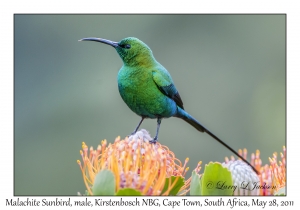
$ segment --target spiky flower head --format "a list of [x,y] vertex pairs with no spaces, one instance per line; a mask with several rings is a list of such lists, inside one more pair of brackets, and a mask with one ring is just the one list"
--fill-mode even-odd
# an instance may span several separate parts
[[[83,141],[81,153],[83,163],[77,161],[80,166],[85,184],[89,195],[93,195],[92,188],[97,173],[102,170],[107,169],[113,172],[116,181],[115,192],[124,188],[132,188],[138,190],[144,195],[167,195],[176,183],[180,177],[184,177],[187,170],[185,167],[188,160],[187,158],[184,164],[176,158],[174,153],[165,146],[158,143],[154,144],[148,143],[151,138],[148,132],[143,130],[137,132],[134,136],[121,140],[120,137],[116,138],[114,143],[107,145],[107,141],[104,139],[95,151],[92,146],[89,150],[87,146]],[[167,178],[170,178],[168,188],[163,192],[165,183]],[[183,193],[187,191],[188,185],[186,184],[180,189]],[[171,176],[176,176],[175,180],[171,181]]]
[[[240,160],[237,160],[232,156],[230,161],[226,156],[224,165],[232,172],[232,177],[235,184],[236,185],[241,188],[241,187],[244,189],[238,189],[240,190],[234,193],[237,195],[273,195],[277,193],[279,189],[284,188],[286,183],[286,149],[283,145],[283,153],[280,153],[281,161],[277,162],[277,153],[274,153],[272,158],[269,158],[270,164],[262,165],[262,161],[260,157],[260,152],[258,149],[255,154],[253,152],[251,155],[251,164],[260,174],[257,176],[250,166],[249,166]],[[239,150],[239,154],[243,156],[247,160],[247,150],[245,149],[243,150]]]
[[[260,158],[260,153],[257,149],[255,156],[253,153],[252,156],[252,162],[256,163],[256,167],[260,170],[261,175],[260,176],[260,182],[262,183],[266,183],[267,186],[271,186],[270,188],[266,189],[261,189],[260,195],[273,195],[277,193],[279,189],[284,188],[286,184],[286,149],[284,145],[283,147],[283,153],[280,153],[281,162],[277,160],[277,152],[273,153],[273,157],[269,159],[270,164],[266,164],[262,167],[262,162]],[[284,194],[286,194],[285,191]]]
[[232,175],[233,185],[237,187],[234,192],[234,195],[259,195],[259,189],[256,189],[255,186],[260,184],[259,183],[259,179],[258,175],[254,172],[250,166],[243,161],[241,160],[231,160],[227,162],[222,164],[224,166],[228,168]]
[[286,149],[283,145],[283,153],[280,153],[280,156],[281,160],[277,162],[277,153],[275,153],[273,154],[273,158],[269,158],[270,164],[270,168],[274,177],[273,176],[273,181],[276,186],[277,186],[277,190],[281,188],[285,187],[286,183]]

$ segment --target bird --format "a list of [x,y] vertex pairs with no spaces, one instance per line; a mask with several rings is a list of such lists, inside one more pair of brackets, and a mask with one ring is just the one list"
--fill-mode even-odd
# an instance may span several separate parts
[[77,41],[91,41],[98,42],[114,47],[123,62],[123,65],[118,73],[117,79],[119,92],[123,100],[132,111],[141,117],[139,123],[131,134],[132,136],[137,132],[145,118],[156,119],[157,121],[156,135],[150,142],[155,144],[158,139],[158,135],[161,123],[163,118],[176,117],[181,119],[188,123],[200,132],[205,132],[236,155],[246,163],[258,174],[258,171],[243,157],[223,141],[206,128],[186,111],[185,111],[181,97],[174,83],[170,74],[155,58],[151,49],[143,42],[139,39],[134,37],[127,37],[118,42],[96,37],[87,37]]

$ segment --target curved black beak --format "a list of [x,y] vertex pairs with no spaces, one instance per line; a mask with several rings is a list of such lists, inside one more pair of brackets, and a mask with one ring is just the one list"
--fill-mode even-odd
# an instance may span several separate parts
[[103,43],[111,46],[115,48],[116,47],[118,47],[118,42],[116,42],[100,38],[92,37],[87,37],[89,38],[84,38],[77,41],[94,41]]

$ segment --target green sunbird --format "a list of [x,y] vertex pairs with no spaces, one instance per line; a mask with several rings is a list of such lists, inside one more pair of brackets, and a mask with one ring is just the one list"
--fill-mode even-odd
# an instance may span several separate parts
[[134,37],[125,38],[118,42],[116,42],[100,38],[91,37],[87,38],[84,38],[78,41],[94,41],[113,46],[123,61],[123,65],[118,73],[118,87],[120,95],[129,108],[142,118],[132,134],[135,134],[145,118],[157,119],[157,129],[155,137],[150,141],[154,144],[157,140],[160,126],[162,118],[176,117],[182,119],[191,125],[199,131],[208,133],[212,137],[226,147],[250,166],[258,174],[257,170],[246,160],[228,145],[221,140],[202,125],[188,113],[184,109],[182,100],[178,92],[168,71],[155,59],[151,50],[144,42]]

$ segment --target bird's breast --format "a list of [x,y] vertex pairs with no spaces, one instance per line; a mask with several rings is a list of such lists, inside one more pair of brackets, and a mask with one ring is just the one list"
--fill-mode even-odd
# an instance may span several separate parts
[[143,69],[129,69],[122,67],[118,74],[118,84],[119,92],[122,98],[129,108],[138,115],[147,117],[151,118],[164,117],[169,117],[173,115],[176,111],[177,107],[175,102],[160,92],[155,83],[152,77],[152,71]]

